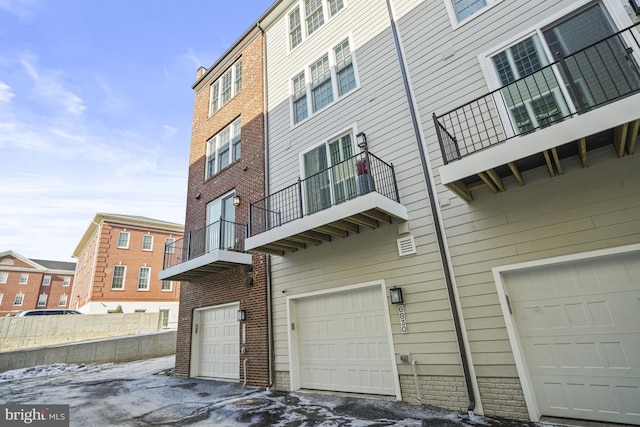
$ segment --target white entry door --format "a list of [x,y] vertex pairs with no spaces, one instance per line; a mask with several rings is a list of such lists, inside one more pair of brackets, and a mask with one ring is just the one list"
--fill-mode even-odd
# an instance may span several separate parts
[[292,304],[293,333],[297,344],[297,370],[300,388],[385,395],[396,395],[394,376],[392,365],[394,361],[390,349],[388,326],[389,321],[385,309],[381,286],[373,286],[295,299]]
[[237,319],[237,312],[240,304],[231,304],[223,306],[197,310],[195,318],[194,339],[198,343],[196,365],[198,370],[195,376],[225,379],[239,379],[239,323]]
[[538,407],[542,415],[640,425],[640,252],[559,264],[514,272],[504,273],[505,290],[511,302],[513,318],[519,337],[520,345]]

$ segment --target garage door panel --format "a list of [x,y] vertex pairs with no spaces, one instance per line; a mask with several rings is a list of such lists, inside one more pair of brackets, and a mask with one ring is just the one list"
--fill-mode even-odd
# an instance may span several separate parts
[[236,316],[238,305],[216,307],[199,311],[200,319],[200,326],[199,337],[200,343],[199,348],[197,376],[228,379],[239,379],[239,327]]
[[395,389],[392,371],[392,359],[389,348],[388,335],[380,287],[370,287],[298,299],[294,303],[296,326],[295,330],[298,352],[298,366],[300,378],[300,386],[304,388],[374,394],[395,395]]
[[509,298],[524,360],[541,413],[545,415],[640,425],[640,256],[637,252],[620,255],[558,264],[513,272],[505,273],[505,291]]

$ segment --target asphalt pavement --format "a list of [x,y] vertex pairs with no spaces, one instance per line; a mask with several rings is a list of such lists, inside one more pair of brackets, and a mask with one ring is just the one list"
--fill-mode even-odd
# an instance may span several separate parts
[[552,426],[544,423],[521,422],[466,415],[434,408],[381,399],[368,399],[309,393],[282,393],[242,386],[238,383],[197,379],[186,379],[173,376],[174,356],[158,358],[122,364],[91,365],[66,369],[60,366],[53,368],[41,367],[13,376],[0,374],[0,402],[7,404],[69,404],[70,426],[189,426],[318,427],[350,426],[355,427],[418,427],[431,426],[454,427],[470,426],[499,427],[527,426],[531,427]]

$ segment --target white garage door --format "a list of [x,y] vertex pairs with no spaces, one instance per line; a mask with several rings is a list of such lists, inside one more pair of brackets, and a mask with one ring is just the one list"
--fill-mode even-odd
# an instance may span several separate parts
[[387,325],[388,321],[383,304],[382,290],[380,286],[375,286],[298,299],[293,304],[294,334],[297,341],[298,367],[301,388],[373,394],[390,395],[396,394],[392,370],[392,362]]
[[194,335],[198,342],[197,376],[227,379],[239,379],[239,324],[237,317],[238,304],[232,304],[198,311],[199,315],[199,323],[198,332]]
[[510,299],[515,323],[521,343],[523,354],[539,409],[543,415],[631,424],[640,424],[640,253],[626,254],[549,266],[504,274],[507,295]]

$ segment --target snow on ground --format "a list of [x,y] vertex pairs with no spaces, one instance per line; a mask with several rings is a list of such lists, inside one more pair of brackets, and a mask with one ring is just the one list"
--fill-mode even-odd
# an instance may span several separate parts
[[[57,364],[33,366],[35,367],[24,368],[7,371],[0,373],[0,383],[8,381],[18,380],[26,378],[31,378],[51,376],[59,375],[67,373],[87,371],[101,365],[94,364],[67,364],[55,363]],[[108,366],[113,364],[107,364],[101,366]]]

